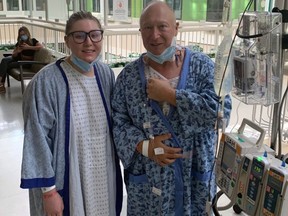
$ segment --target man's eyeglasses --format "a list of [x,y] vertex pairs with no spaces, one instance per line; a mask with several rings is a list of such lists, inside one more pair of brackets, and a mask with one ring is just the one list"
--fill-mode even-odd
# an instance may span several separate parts
[[68,36],[72,35],[73,39],[75,43],[80,44],[85,42],[87,38],[88,35],[90,39],[93,43],[95,43],[100,42],[103,38],[103,30],[93,30],[89,32],[79,31],[72,32],[67,35]]

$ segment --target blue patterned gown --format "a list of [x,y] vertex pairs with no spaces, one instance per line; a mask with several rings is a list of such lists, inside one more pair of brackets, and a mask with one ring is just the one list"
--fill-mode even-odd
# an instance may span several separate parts
[[[222,106],[219,102],[219,98],[215,92],[213,84],[214,78],[214,64],[211,59],[201,52],[192,52],[186,48],[183,64],[176,91],[176,107],[170,109],[168,116],[164,117],[159,108],[158,103],[154,101],[147,101],[146,92],[146,82],[144,71],[143,55],[137,60],[132,62],[123,69],[117,79],[112,98],[113,118],[114,124],[113,133],[118,154],[124,166],[125,172],[125,180],[128,197],[127,213],[132,216],[185,215],[206,215],[205,210],[206,201],[214,197],[216,190],[215,180],[213,171],[215,158],[215,145],[216,139],[215,124],[217,117],[217,110]],[[186,158],[176,160],[173,164],[163,167],[159,166],[153,161],[137,152],[136,147],[140,141],[148,139],[152,132],[154,136],[168,133],[172,133],[172,138],[165,141],[166,146],[181,147]],[[228,119],[231,111],[231,102],[230,97],[226,95],[224,114]],[[151,123],[151,128],[146,128],[142,125],[147,122]]]

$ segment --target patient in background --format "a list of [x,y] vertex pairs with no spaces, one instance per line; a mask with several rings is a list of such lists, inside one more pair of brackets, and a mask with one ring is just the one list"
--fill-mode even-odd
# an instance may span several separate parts
[[4,57],[1,62],[0,67],[0,94],[6,92],[5,86],[5,82],[7,71],[9,68],[13,67],[17,67],[16,61],[23,60],[33,60],[34,52],[42,48],[42,44],[36,39],[35,38],[31,38],[31,35],[27,27],[23,26],[19,28],[18,33],[17,42],[11,56]]

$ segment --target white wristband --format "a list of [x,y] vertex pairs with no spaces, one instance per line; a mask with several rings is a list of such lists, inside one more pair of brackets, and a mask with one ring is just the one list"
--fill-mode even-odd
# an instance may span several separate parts
[[149,144],[149,140],[144,140],[142,146],[142,155],[145,155],[143,156],[148,157],[148,150]]
[[55,188],[57,187],[54,185],[50,187],[43,187],[41,188],[42,192],[43,193],[48,192],[54,189]]

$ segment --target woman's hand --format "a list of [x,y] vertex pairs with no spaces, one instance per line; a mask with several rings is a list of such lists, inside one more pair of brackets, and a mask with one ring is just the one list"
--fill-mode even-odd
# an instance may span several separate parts
[[28,44],[23,42],[19,47],[23,50],[25,50],[29,49],[30,45],[28,45]]
[[43,193],[43,200],[44,210],[46,214],[46,216],[62,216],[63,214],[64,206],[62,198],[56,190],[56,189],[51,190],[51,191]]
[[17,54],[21,53],[23,51],[23,47],[20,45],[18,46],[17,46],[15,50]]

